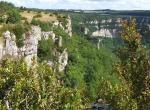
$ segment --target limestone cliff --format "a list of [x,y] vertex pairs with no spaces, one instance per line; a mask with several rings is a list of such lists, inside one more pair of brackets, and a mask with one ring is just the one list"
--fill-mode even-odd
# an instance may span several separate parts
[[[34,60],[34,64],[35,63],[37,62],[38,44],[41,39],[46,39],[44,40],[52,39],[53,43],[57,43],[58,45],[58,47],[62,47],[62,37],[60,36],[56,36],[54,32],[52,31],[46,32],[42,32],[40,27],[38,26],[32,26],[31,30],[28,32],[24,33],[24,44],[21,48],[17,47],[16,42],[16,36],[12,33],[8,31],[4,32],[3,34],[3,38],[1,39],[0,46],[0,60],[4,58],[9,56],[15,58],[24,58],[26,63],[29,69],[32,65]],[[60,66],[58,68],[59,72],[60,72],[64,70],[67,64],[68,60],[68,53],[66,49],[62,52],[63,53],[58,52],[59,54],[60,55],[56,56],[58,60],[57,64]],[[56,63],[48,61],[48,65],[52,66]]]
[[70,16],[69,15],[67,19],[67,23],[66,27],[65,32],[69,34],[70,38],[72,35],[72,25]]
[[112,29],[103,29],[105,28],[98,30],[94,32],[93,32],[91,36],[94,37],[106,37],[113,38],[117,36],[117,34],[116,29],[110,30]]
[[53,27],[59,27],[65,31],[67,33],[68,33],[69,36],[72,37],[72,22],[70,16],[68,14],[68,18],[67,16],[66,21],[67,21],[64,27],[62,24],[62,22],[56,21],[53,23]]

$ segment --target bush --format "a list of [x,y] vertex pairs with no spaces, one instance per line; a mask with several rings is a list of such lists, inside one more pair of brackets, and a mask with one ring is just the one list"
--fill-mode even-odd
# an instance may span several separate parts
[[43,16],[41,15],[43,14],[39,13],[32,18],[39,18]]
[[14,25],[13,32],[16,36],[16,43],[18,47],[22,47],[24,45],[23,40],[24,42],[23,34],[25,33],[25,29],[24,29],[23,25],[17,24],[15,27]]
[[48,14],[47,10],[45,13],[46,14]]
[[27,13],[30,13],[30,10],[28,10]]
[[32,68],[28,71],[27,72],[27,67],[24,61],[22,60],[15,61],[9,60],[5,60],[1,63],[2,67],[0,69],[0,78],[1,76],[0,83],[0,109],[3,110],[8,110],[5,108],[16,110],[47,110],[45,109],[54,110],[81,110],[83,109],[81,95],[79,91],[79,90],[66,87],[62,84],[58,83],[59,82],[55,73],[45,64],[38,64],[37,68],[36,69],[32,69]]
[[53,16],[53,14],[49,14],[49,16]]
[[4,27],[0,29],[0,33],[6,32],[8,30],[12,33],[14,33],[16,37],[16,43],[18,47],[22,47],[23,45],[24,37],[23,39],[23,34],[31,29],[31,26],[27,23],[23,23],[25,24],[19,24],[13,25],[15,24],[11,25],[13,24],[6,24],[2,26]]
[[1,14],[5,14],[13,9],[16,9],[14,5],[11,3],[6,2],[2,1],[0,1],[0,9],[1,7],[0,12]]
[[0,23],[6,23],[7,18],[4,16],[0,16]]
[[53,59],[53,50],[54,44],[52,40],[50,39],[46,40],[42,39],[39,43],[38,50],[38,56],[40,59],[41,60],[48,60]]
[[9,12],[8,13],[7,23],[13,23],[14,24],[20,22],[21,18],[21,17],[18,11],[17,10],[13,10]]
[[39,20],[33,19],[32,18],[31,24],[33,25],[40,26],[43,32],[44,31],[50,31],[51,30],[51,26],[50,23],[43,22]]
[[21,20],[27,20],[27,18],[25,17],[21,17]]

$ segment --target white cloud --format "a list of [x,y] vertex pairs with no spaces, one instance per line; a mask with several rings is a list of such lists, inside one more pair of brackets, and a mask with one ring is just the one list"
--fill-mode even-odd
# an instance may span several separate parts
[[[34,7],[39,8],[55,8],[53,9],[61,8],[59,9],[64,8],[69,9],[67,8],[76,9],[80,9],[78,8],[83,9],[112,9],[129,10],[135,9],[142,10],[150,10],[150,0],[4,0],[10,2],[11,2],[18,6]],[[0,0],[1,1],[3,0]]]
[[[59,0],[36,0],[38,1],[41,3],[55,3],[59,2]],[[35,0],[33,0],[35,1],[37,1]]]

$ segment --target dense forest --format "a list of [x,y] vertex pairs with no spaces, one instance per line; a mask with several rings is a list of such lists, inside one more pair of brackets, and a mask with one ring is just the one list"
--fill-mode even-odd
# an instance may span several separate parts
[[[62,46],[60,47],[53,43],[52,39],[40,39],[38,47],[38,61],[32,60],[32,65],[29,69],[23,58],[15,59],[11,56],[3,58],[0,62],[0,109],[3,110],[87,110],[96,110],[91,108],[95,102],[100,103],[102,108],[108,110],[150,110],[150,64],[149,37],[150,29],[146,26],[144,31],[141,36],[141,31],[139,31],[134,18],[130,18],[126,19],[126,16],[120,15],[124,17],[122,24],[120,36],[119,38],[104,38],[100,45],[100,49],[88,38],[90,37],[79,32],[78,22],[87,19],[95,19],[100,17],[95,13],[95,18],[90,18],[90,14],[82,14],[66,12],[52,12],[48,10],[30,9],[23,7],[15,7],[13,4],[5,2],[0,2],[0,26],[0,37],[2,37],[2,33],[8,30],[16,35],[16,42],[18,47],[22,47],[24,41],[23,34],[29,31],[33,25],[38,26],[44,31],[47,32],[52,30],[56,35],[62,37]],[[52,22],[45,22],[38,19],[37,18],[41,17],[43,11],[50,16],[57,16],[59,21],[63,22],[64,26],[66,23],[66,14],[70,14],[72,18],[73,30],[73,36],[71,37],[62,29],[60,27],[56,28],[52,27]],[[58,59],[53,54],[54,51],[62,52],[66,47],[69,54],[68,62],[67,66],[63,72],[57,71],[57,66],[52,68],[47,65],[46,61],[51,60],[55,61]],[[36,14],[30,22],[19,14],[24,11],[28,11],[28,14],[35,10]],[[108,17],[110,18],[117,17],[113,15]],[[64,13],[64,16],[60,15]],[[106,16],[102,16],[103,19]]]

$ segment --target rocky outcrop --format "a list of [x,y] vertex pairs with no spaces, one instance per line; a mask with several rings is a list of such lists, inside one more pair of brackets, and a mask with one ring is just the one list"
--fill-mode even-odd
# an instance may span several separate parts
[[12,33],[8,32],[10,31],[5,31],[7,32],[3,33],[4,42],[5,43],[1,42],[0,47],[0,59],[1,59],[6,56],[10,56],[17,57],[18,55],[18,50],[15,40],[16,40],[16,36]]
[[102,39],[99,38],[97,43],[97,47],[98,51],[100,48],[100,44],[102,40]]
[[93,32],[91,36],[94,37],[107,37],[111,38],[116,37],[117,33],[116,35],[116,30],[114,28],[113,30],[107,29],[103,29],[105,28],[98,30],[94,32]]
[[67,23],[64,27],[61,22],[57,21],[56,20],[53,24],[53,27],[59,27],[67,33],[68,33],[69,36],[72,37],[72,25],[70,16],[67,16],[69,17],[65,20],[67,20]]
[[55,42],[55,38],[56,36],[54,32],[52,31],[48,32],[42,32],[42,33],[41,37],[47,40],[50,38]]
[[92,108],[88,108],[87,110],[113,110],[110,104],[107,104],[104,100],[100,99],[98,100],[93,104]]
[[[30,68],[32,66],[37,64],[36,62],[37,62],[38,44],[38,42],[42,39],[47,39],[45,40],[51,39],[55,42],[54,43],[58,45],[58,47],[62,47],[62,37],[60,36],[56,37],[54,32],[53,31],[47,32],[42,32],[40,27],[36,26],[32,26],[31,31],[28,32],[23,35],[24,37],[24,45],[20,48],[17,47],[16,42],[16,36],[8,31],[7,31],[3,33],[3,37],[4,38],[0,39],[0,60],[5,57],[9,57],[7,56],[18,58],[24,58],[26,63],[27,63],[27,67]],[[66,49],[61,53],[60,52],[56,52],[56,58],[58,58],[58,62],[56,63],[54,62],[50,59],[47,64],[51,67],[54,67],[57,63],[59,65],[58,69],[60,72],[64,70],[68,62],[68,53]]]
[[84,30],[84,34],[87,35],[89,31],[89,29],[85,27]]
[[59,73],[60,72],[64,71],[64,70],[68,63],[68,53],[66,48],[59,56],[58,61],[59,68],[58,66]]
[[69,34],[70,37],[72,37],[72,25],[70,16],[68,16],[67,21],[66,29],[65,32]]
[[27,62],[27,66],[30,67],[31,67],[33,60],[36,61],[37,61],[37,55],[38,45],[38,41],[41,40],[41,28],[37,26],[33,26],[31,32],[30,32],[26,35],[26,39],[25,40],[23,50],[24,48],[24,53],[25,61]]

